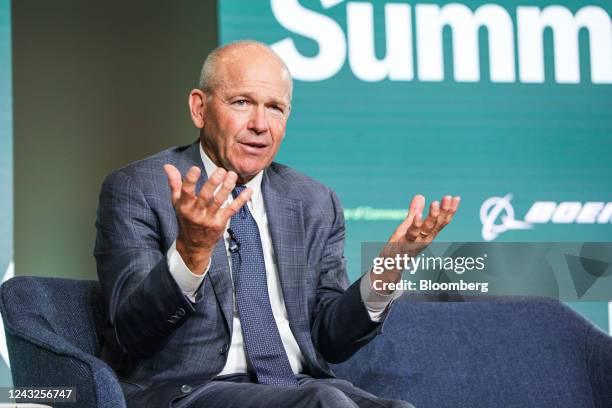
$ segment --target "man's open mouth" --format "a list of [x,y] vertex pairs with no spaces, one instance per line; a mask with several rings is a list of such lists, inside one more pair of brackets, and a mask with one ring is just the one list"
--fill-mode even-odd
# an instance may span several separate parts
[[256,149],[262,149],[268,146],[264,143],[255,142],[240,142],[240,144]]

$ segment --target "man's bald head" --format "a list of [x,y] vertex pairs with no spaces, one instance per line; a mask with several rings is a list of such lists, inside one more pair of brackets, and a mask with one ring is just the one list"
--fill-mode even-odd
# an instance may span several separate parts
[[209,95],[222,85],[226,77],[226,67],[230,66],[238,60],[250,59],[256,64],[258,59],[263,58],[263,59],[277,61],[282,71],[282,73],[289,85],[289,100],[291,100],[292,90],[292,79],[288,68],[279,56],[266,44],[252,40],[241,40],[218,47],[209,53],[202,67],[199,84],[200,89]]
[[200,129],[200,139],[202,147],[209,158],[218,166],[238,174],[239,184],[245,184],[270,164],[276,155],[284,137],[287,123],[291,110],[292,81],[288,69],[281,59],[267,45],[253,41],[240,41],[216,49],[209,54],[202,69],[200,89],[193,89],[188,97],[191,117],[195,126]]

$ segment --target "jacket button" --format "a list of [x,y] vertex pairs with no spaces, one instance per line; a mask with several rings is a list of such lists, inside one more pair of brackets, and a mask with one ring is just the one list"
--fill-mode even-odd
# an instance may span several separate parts
[[227,343],[223,344],[223,345],[220,350],[220,354],[226,354],[229,349],[229,345],[230,344]]
[[192,391],[192,387],[190,385],[186,384],[185,384],[181,386],[181,392],[185,393],[186,394],[190,393]]

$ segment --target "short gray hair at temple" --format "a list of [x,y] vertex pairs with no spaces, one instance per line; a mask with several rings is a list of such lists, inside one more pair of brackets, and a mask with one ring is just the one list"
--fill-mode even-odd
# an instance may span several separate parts
[[218,47],[209,53],[204,62],[201,70],[199,82],[199,88],[204,92],[208,94],[210,99],[211,94],[220,83],[221,81],[218,77],[218,73],[216,67],[224,51],[240,47],[252,47],[264,49],[270,53],[270,55],[276,57],[282,66],[285,72],[290,85],[289,100],[291,100],[292,96],[293,81],[289,70],[286,64],[270,46],[261,42],[253,40],[239,40]]

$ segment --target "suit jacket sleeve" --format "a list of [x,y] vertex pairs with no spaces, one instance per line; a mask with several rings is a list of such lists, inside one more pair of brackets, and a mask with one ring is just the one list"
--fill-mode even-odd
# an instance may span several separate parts
[[334,213],[334,217],[331,230],[325,246],[321,260],[316,302],[312,327],[312,337],[316,348],[328,362],[337,363],[347,360],[360,348],[382,331],[382,322],[376,322],[372,321],[361,296],[359,279],[345,290],[349,283],[346,268],[346,262],[343,254],[344,250],[345,228],[343,210],[336,195],[332,191],[331,195]]
[[195,310],[193,305],[184,295],[169,272],[165,251],[162,247],[157,216],[150,206],[144,193],[141,184],[135,183],[130,175],[121,170],[112,174],[104,181],[100,193],[96,224],[97,233],[94,254],[96,259],[98,276],[105,295],[110,322],[114,331],[115,338],[122,352],[137,358],[149,358],[165,345],[169,337]]

